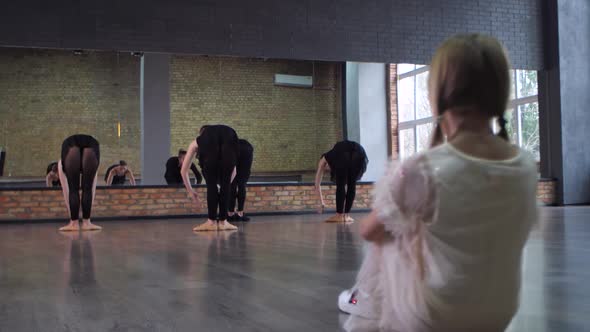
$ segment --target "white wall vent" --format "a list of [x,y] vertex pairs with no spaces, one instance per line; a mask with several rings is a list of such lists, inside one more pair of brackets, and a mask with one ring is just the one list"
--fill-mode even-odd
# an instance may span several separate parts
[[309,88],[313,87],[313,77],[311,76],[288,75],[284,74],[275,74],[274,80],[274,84],[280,86],[300,87],[305,88]]

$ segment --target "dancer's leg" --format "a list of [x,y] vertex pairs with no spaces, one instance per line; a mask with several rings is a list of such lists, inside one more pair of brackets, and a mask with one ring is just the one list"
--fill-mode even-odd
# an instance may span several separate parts
[[99,230],[102,228],[91,223],[90,219],[92,206],[94,201],[96,189],[97,173],[99,163],[98,156],[94,150],[86,147],[82,152],[82,211],[83,217],[82,230]]
[[[60,167],[59,171],[65,174],[65,182],[67,183],[62,185],[63,188],[67,187],[67,204],[70,215],[70,223],[59,229],[63,231],[74,231],[79,229],[79,215],[80,201],[79,192],[80,178],[81,156],[81,151],[79,147],[74,146],[68,148],[63,161],[63,171]],[[64,192],[64,199],[65,197],[65,190]]]

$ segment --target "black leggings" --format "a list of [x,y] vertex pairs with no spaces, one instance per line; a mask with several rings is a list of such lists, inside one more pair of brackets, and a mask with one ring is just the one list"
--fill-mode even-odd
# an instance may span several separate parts
[[89,219],[91,215],[91,211],[93,200],[93,193],[94,183],[99,163],[99,155],[98,146],[94,147],[87,147],[81,148],[77,146],[66,147],[66,151],[63,151],[62,164],[63,170],[67,178],[69,191],[70,220],[79,220],[80,198],[79,191],[81,183],[82,191],[82,198],[81,202],[83,219]]
[[[206,182],[207,192],[207,198],[208,218],[214,221],[218,219],[222,221],[227,219],[228,213],[228,206],[230,199],[230,192],[231,186],[230,182],[233,169],[233,165],[230,167],[225,167],[214,165],[208,165],[202,168],[204,178]],[[217,186],[219,183],[219,190]]]
[[229,212],[235,212],[236,200],[237,200],[238,211],[243,212],[246,198],[246,187],[247,179],[242,179],[236,178],[231,185],[231,194],[229,206]]
[[336,207],[337,213],[349,213],[353,205],[356,193],[356,176],[346,175],[341,176],[336,176]]

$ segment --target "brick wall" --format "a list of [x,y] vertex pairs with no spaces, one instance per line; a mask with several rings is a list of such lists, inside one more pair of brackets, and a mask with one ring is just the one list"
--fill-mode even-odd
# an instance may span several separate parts
[[[200,207],[196,207],[189,199],[184,188],[161,187],[157,188],[134,188],[128,187],[114,189],[98,188],[95,203],[93,207],[93,217],[159,216],[176,215],[206,214],[206,192],[204,187],[197,188],[202,203]],[[61,191],[52,189],[39,189],[41,190],[11,191],[0,191],[0,220],[68,219]],[[317,209],[317,198],[313,185],[291,185],[249,186],[245,211],[252,213],[257,212],[294,212],[311,211]],[[357,188],[357,194],[355,204],[355,208],[369,208],[371,184],[360,184]],[[335,186],[327,184],[324,188],[324,197],[329,209],[334,209],[335,191]]]
[[546,205],[557,205],[556,194],[556,188],[557,182],[553,180],[540,180],[538,184],[538,191],[537,195],[539,200]]
[[[112,162],[125,158],[132,169],[139,169],[139,59],[127,53],[103,52],[93,52],[78,56],[66,51],[20,49],[0,49],[0,144],[7,152],[7,161],[4,174],[15,176],[44,176],[48,163],[60,158],[61,144],[68,135],[79,133],[89,134],[97,138],[101,145],[101,175]],[[122,126],[121,138],[117,138],[117,122],[120,118]]]
[[493,1],[447,0],[300,1],[236,0],[214,1],[197,0],[189,1],[172,0],[166,1],[70,1],[62,0],[46,1],[22,0],[3,5],[0,14],[0,45],[60,48],[77,48],[216,55],[232,55],[254,57],[395,63],[428,63],[435,47],[444,39],[455,33],[484,32],[499,37],[508,49],[513,65],[518,68],[543,68],[545,62],[543,56],[543,0],[497,0]]
[[[187,196],[184,188],[162,187],[155,188],[145,187],[126,187],[122,188],[98,188],[93,209],[93,217],[142,217],[206,214],[205,187],[197,188],[202,203],[200,207],[196,207]],[[0,221],[5,220],[68,219],[61,191],[54,189],[33,189],[16,191],[0,190]],[[246,203],[245,211],[249,213],[264,212],[297,212],[314,211],[317,207],[317,198],[313,185],[309,184],[301,185],[254,185],[248,187],[248,197]],[[357,194],[354,207],[358,209],[370,208],[372,184],[359,184],[357,188]],[[538,200],[547,205],[555,204],[554,198],[555,182],[551,181],[541,181],[538,187]],[[325,201],[330,209],[334,209],[335,191],[335,185],[324,185]]]
[[[336,63],[301,61],[252,59],[244,58],[192,56],[174,56],[171,65],[171,120],[172,124],[171,153],[175,154],[179,148],[185,148],[197,136],[199,128],[205,124],[226,124],[235,128],[239,136],[248,140],[254,145],[255,153],[253,172],[278,172],[312,170],[316,167],[320,155],[330,149],[334,143],[342,138],[340,84],[341,80],[340,65]],[[314,76],[314,89],[274,86],[274,77],[276,73]]]

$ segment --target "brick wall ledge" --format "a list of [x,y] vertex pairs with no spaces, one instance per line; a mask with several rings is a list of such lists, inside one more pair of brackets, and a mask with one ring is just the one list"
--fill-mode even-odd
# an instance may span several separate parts
[[[153,186],[102,187],[97,189],[95,202],[92,212],[93,219],[108,218],[120,219],[130,217],[144,218],[149,217],[196,216],[206,214],[206,188],[202,184],[195,187],[202,203],[197,207],[189,198],[183,187]],[[0,190],[0,221],[9,220],[39,220],[66,219],[67,215],[61,191],[57,188],[17,188],[17,190]],[[287,183],[285,184],[253,184],[249,186],[245,211],[250,214],[266,213],[303,212],[313,211],[317,209],[317,198],[313,184]],[[355,210],[370,207],[372,183],[362,183],[357,186],[357,196],[355,202]],[[328,209],[334,209],[335,191],[335,186],[327,183],[324,187],[325,197]]]
[[[98,187],[92,213],[94,220],[119,219],[132,218],[137,219],[203,216],[206,212],[206,190],[204,185],[194,186],[201,200],[200,206],[195,205],[188,197],[183,187],[153,186]],[[18,188],[11,190],[4,188],[0,191],[0,221],[66,220],[67,215],[61,191],[57,188]],[[303,213],[314,212],[317,208],[317,198],[313,183],[274,183],[272,184],[252,184],[248,186],[248,196],[245,211],[250,214]],[[371,202],[371,192],[373,184],[369,182],[363,182],[358,184],[354,210],[369,209]],[[555,205],[555,181],[550,180],[538,182],[538,198],[545,205]],[[335,209],[335,187],[332,183],[323,185],[327,209],[331,210]]]
[[[97,190],[125,190],[138,189],[177,188],[184,188],[184,185],[141,185],[135,186],[126,185],[122,186],[97,186]],[[247,187],[260,187],[283,186],[314,186],[315,184],[311,182],[261,182],[248,183]],[[0,192],[5,191],[61,191],[61,189],[57,187],[21,187],[17,186],[11,187],[5,186],[7,187],[0,187]],[[359,185],[371,185],[374,183],[369,181],[361,181],[356,183]],[[206,184],[200,184],[198,185],[193,185],[192,188],[205,188]],[[334,184],[331,182],[322,182],[322,186],[329,186]]]

